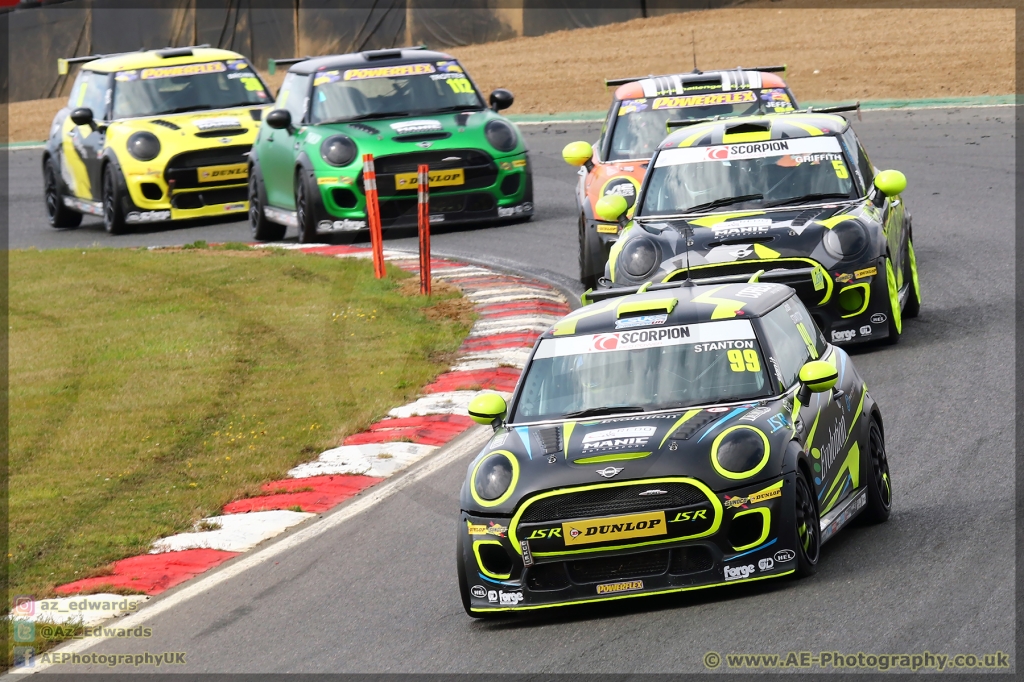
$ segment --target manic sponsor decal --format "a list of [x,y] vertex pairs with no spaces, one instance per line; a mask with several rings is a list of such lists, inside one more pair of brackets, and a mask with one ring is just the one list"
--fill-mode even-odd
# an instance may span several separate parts
[[590,433],[584,436],[582,443],[582,449],[583,453],[606,450],[612,450],[636,447],[644,447],[657,430],[657,426],[635,426],[604,430]]
[[754,332],[748,320],[729,320],[725,321],[631,331],[621,331],[565,338],[544,339],[533,359],[540,359],[588,353],[643,349],[676,345],[687,345],[708,342],[754,339]]
[[705,147],[677,148],[665,149],[659,153],[655,167],[659,167],[713,161],[726,161],[757,158],[804,155],[818,153],[840,153],[839,142],[833,137],[816,137],[749,143],[728,144]]

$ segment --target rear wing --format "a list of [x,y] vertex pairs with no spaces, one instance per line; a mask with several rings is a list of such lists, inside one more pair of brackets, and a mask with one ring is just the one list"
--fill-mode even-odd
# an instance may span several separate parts
[[[66,75],[69,71],[69,65],[84,63],[103,58],[118,56],[138,52],[144,52],[148,49],[143,47],[136,51],[90,55],[81,57],[61,58],[57,59],[57,65],[58,75]],[[170,47],[160,48],[155,51],[160,58],[167,58],[192,55],[192,49],[205,48],[210,48],[209,44],[196,45],[183,47]]]
[[670,282],[654,283],[648,282],[642,285],[626,287],[615,287],[595,291],[591,289],[581,295],[581,304],[586,305],[605,300],[640,293],[673,289],[686,286],[739,283],[772,282],[785,283],[785,280],[791,280],[795,277],[811,276],[815,268],[809,268],[788,269],[778,268],[768,271],[760,270],[753,274],[740,274],[699,278],[675,280]]
[[277,65],[290,65],[311,59],[310,55],[305,57],[295,58],[273,59],[268,59],[268,75],[275,75],[277,70]]
[[[848,111],[857,111],[859,117],[860,109],[860,103],[859,101],[851,105],[841,105],[826,107],[808,107],[803,109],[774,113],[769,115],[783,116],[802,113],[840,113]],[[706,118],[683,120],[670,120],[666,121],[666,131],[669,132],[675,128],[685,127],[705,123],[730,120],[727,118],[723,118],[719,116]]]
[[744,67],[736,67],[736,69],[715,69],[703,71],[695,69],[691,72],[683,74],[678,73],[674,74],[652,75],[624,78],[606,79],[605,82],[606,87],[612,87],[649,78],[661,78],[673,76],[692,75],[700,75],[708,73],[718,73],[724,71],[736,70],[741,71],[753,71],[774,73],[787,71],[787,65],[776,65],[774,66]]

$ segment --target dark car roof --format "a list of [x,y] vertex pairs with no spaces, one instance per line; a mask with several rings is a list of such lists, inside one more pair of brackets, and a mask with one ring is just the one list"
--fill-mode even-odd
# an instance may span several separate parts
[[843,117],[836,114],[794,113],[779,113],[722,119],[677,128],[660,143],[659,150],[675,147],[694,147],[749,142],[760,142],[796,138],[804,138],[838,134],[846,130],[850,123]]
[[309,74],[319,70],[349,68],[366,68],[448,60],[455,59],[450,54],[420,49],[398,49],[366,51],[357,53],[316,57],[293,64],[288,71],[300,74]]
[[553,326],[544,336],[559,336],[616,332],[616,320],[635,316],[665,314],[670,307],[666,321],[661,326],[684,325],[723,319],[740,319],[761,317],[795,294],[794,289],[781,284],[756,282],[718,285],[681,286],[618,297],[594,303],[571,313]]

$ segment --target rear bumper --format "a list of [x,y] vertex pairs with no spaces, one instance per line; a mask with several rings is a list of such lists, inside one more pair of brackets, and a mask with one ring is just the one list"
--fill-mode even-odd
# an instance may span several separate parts
[[[778,577],[792,573],[796,567],[796,541],[793,518],[793,474],[718,496],[722,504],[711,533],[691,540],[667,541],[663,539],[610,551],[577,550],[554,555],[532,551],[526,561],[514,528],[504,535],[469,535],[461,546],[471,610],[478,612],[527,610],[700,589]],[[475,527],[507,526],[511,521],[462,513],[459,533]],[[742,499],[778,484],[781,494],[758,502],[725,507],[730,497]],[[759,519],[762,525],[750,536],[750,519]],[[675,510],[665,510],[669,523],[681,513]],[[511,565],[498,567],[502,551]],[[480,545],[490,545],[489,553],[480,550]]]

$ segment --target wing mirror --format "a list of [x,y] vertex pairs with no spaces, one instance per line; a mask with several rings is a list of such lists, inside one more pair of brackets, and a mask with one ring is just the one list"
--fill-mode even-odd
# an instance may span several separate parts
[[503,397],[496,393],[482,393],[471,400],[468,406],[468,414],[477,424],[489,425],[496,429],[505,419],[507,412],[507,406]]
[[803,406],[808,404],[812,393],[819,393],[832,389],[836,384],[838,377],[838,370],[826,361],[814,360],[803,365],[799,373],[799,379],[801,386],[797,394],[797,398]]
[[70,114],[70,117],[73,123],[77,126],[88,126],[93,130],[97,129],[94,119],[94,114],[90,108],[83,107],[74,109]]
[[284,109],[275,109],[268,113],[265,118],[266,124],[275,129],[284,129],[292,132],[293,129],[290,112]]
[[500,88],[495,90],[490,94],[489,99],[490,108],[495,112],[503,110],[511,107],[514,101],[514,95],[509,90]]
[[566,163],[576,167],[585,166],[588,172],[592,170],[594,165],[592,161],[593,149],[589,143],[580,141],[570,143],[563,148],[562,155]]
[[607,194],[599,199],[595,204],[594,211],[595,217],[599,220],[607,222],[615,222],[619,224],[620,229],[625,227],[627,220],[626,216],[628,209],[628,204],[625,198],[620,195],[614,194]]
[[901,194],[905,189],[907,185],[907,180],[904,174],[896,170],[886,170],[878,173],[875,177],[873,183],[875,188],[886,197],[892,197]]

